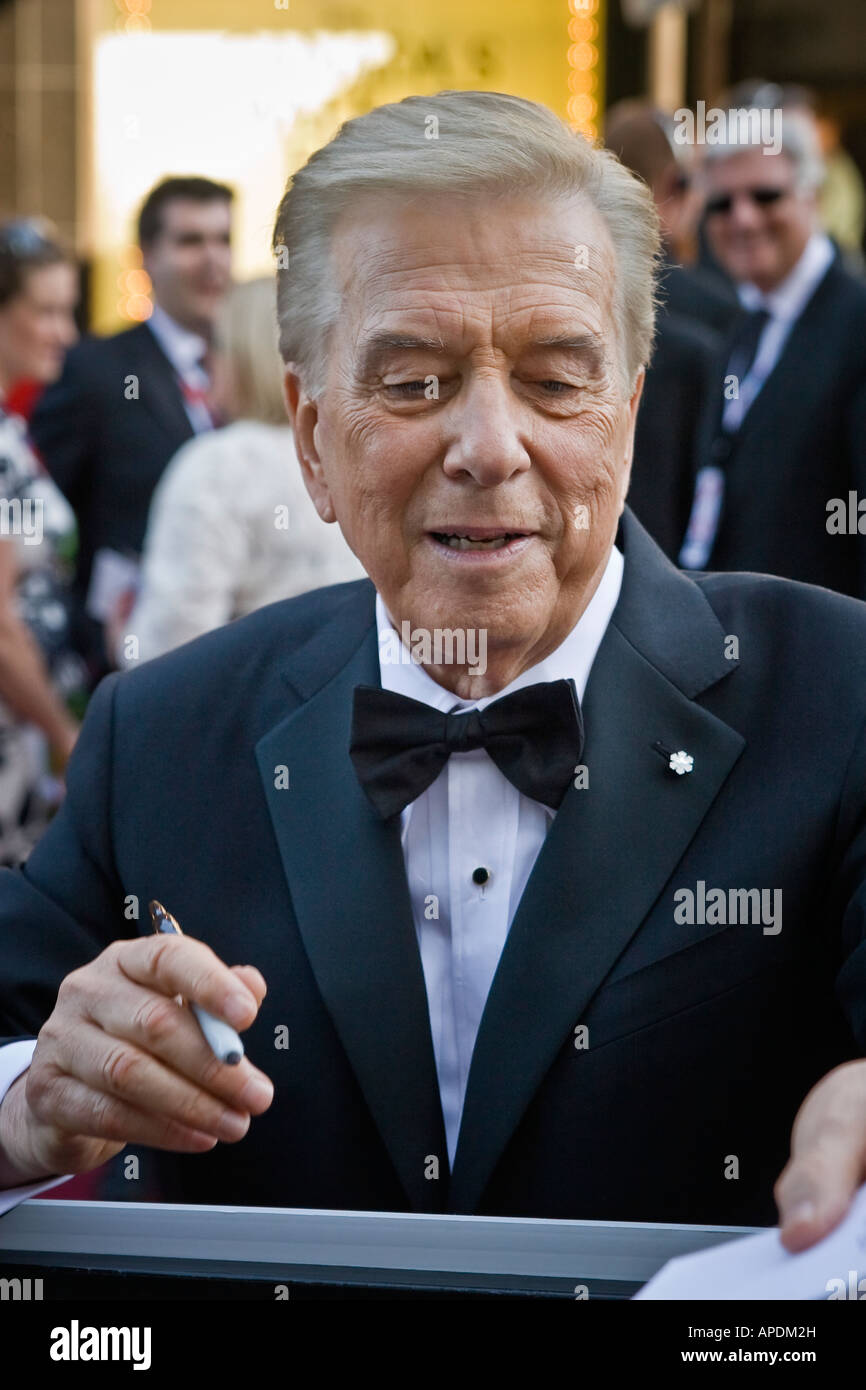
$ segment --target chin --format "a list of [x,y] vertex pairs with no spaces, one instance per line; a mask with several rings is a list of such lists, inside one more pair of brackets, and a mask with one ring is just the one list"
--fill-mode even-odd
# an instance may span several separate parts
[[31,379],[44,386],[47,386],[57,381],[62,374],[63,362],[63,358],[42,364],[41,368],[32,370]]
[[763,253],[743,258],[735,272],[735,278],[744,281],[774,280],[778,274],[778,261],[775,256]]

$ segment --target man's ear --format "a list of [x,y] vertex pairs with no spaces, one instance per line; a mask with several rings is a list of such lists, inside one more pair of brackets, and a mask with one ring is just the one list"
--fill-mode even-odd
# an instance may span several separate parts
[[629,422],[622,476],[621,480],[620,503],[619,511],[622,512],[625,503],[630,481],[636,421],[645,378],[645,369],[641,369],[636,379],[634,390],[629,402]]
[[284,374],[284,398],[294,436],[296,451],[307,490],[322,520],[329,523],[336,522],[336,513],[324,473],[317,443],[319,416],[318,402],[306,392],[300,370],[296,364],[289,363]]

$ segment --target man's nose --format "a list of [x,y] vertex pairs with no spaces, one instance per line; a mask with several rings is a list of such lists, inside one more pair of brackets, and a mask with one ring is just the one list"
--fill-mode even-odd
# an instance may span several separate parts
[[729,216],[729,226],[738,231],[755,229],[762,226],[764,220],[761,210],[749,195],[744,193],[733,195],[732,207]]
[[463,388],[457,408],[451,416],[451,427],[443,466],[449,477],[470,476],[481,486],[494,486],[531,467],[531,460],[521,439],[518,421],[519,403],[514,397],[508,384],[497,377],[478,378]]
[[208,247],[209,255],[210,259],[213,263],[222,267],[229,264],[231,260],[231,247],[220,239],[211,242]]

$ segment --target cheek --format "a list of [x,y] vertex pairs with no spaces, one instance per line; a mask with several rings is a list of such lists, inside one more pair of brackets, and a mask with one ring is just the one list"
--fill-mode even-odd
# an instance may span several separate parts
[[775,240],[781,243],[795,243],[803,234],[799,224],[793,224],[783,218],[775,221],[771,220],[768,228],[771,235]]
[[401,517],[415,485],[417,469],[412,468],[412,460],[419,458],[419,451],[408,446],[405,436],[398,423],[384,423],[362,408],[350,407],[335,417],[331,415],[321,418],[316,440],[325,477],[339,515],[355,531],[384,526],[392,516]]
[[605,485],[621,466],[624,459],[629,426],[628,409],[589,408],[573,421],[567,429],[560,429],[552,436],[546,449],[547,456],[556,460],[557,470],[568,482],[572,490],[591,493]]
[[[566,529],[564,541],[582,548],[585,544],[587,527],[595,531],[609,513],[618,515],[627,450],[629,419],[627,410],[612,412],[598,410],[581,417],[580,428],[565,439],[558,439],[547,455],[550,465],[548,480]],[[584,534],[571,535],[571,531]]]
[[50,335],[37,316],[22,315],[16,327],[16,335],[24,352],[28,353],[41,350],[46,346]]

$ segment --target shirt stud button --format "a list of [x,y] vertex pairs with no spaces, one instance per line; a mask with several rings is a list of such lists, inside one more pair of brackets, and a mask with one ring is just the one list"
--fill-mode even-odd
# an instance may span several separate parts
[[472,881],[478,885],[485,885],[489,880],[491,876],[489,870],[483,866],[476,867],[472,874]]

